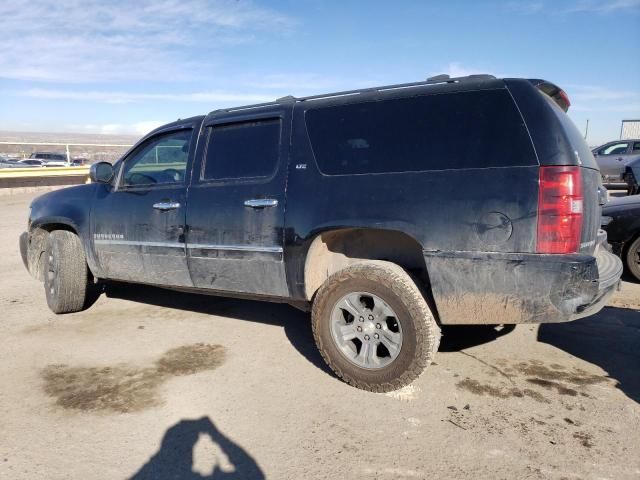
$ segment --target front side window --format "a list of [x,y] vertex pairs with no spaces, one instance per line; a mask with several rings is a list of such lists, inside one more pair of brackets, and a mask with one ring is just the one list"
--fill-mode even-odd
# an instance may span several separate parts
[[179,184],[184,183],[186,175],[186,168],[192,134],[192,129],[172,132],[155,137],[144,144],[125,160],[122,175],[121,185],[125,187],[148,186],[167,184]]
[[279,156],[281,123],[280,119],[263,120],[237,123],[210,127],[206,154],[201,177],[204,180],[241,179],[256,179],[270,177],[276,170]]
[[628,143],[617,143],[605,147],[597,152],[601,155],[611,155],[622,154],[626,153],[628,147]]
[[632,150],[635,154],[635,152],[640,152],[640,142],[634,142]]

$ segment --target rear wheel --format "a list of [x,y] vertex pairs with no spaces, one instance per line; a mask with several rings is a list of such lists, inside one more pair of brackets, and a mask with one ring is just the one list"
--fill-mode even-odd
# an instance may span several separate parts
[[420,291],[409,275],[399,266],[389,262],[373,261],[351,266],[331,276],[319,290],[313,303],[312,318],[314,337],[321,354],[331,369],[346,382],[358,388],[378,392],[395,390],[414,381],[431,362],[439,344],[440,331]]
[[48,306],[55,313],[59,314],[76,312],[82,310],[86,300],[89,274],[83,247],[78,236],[69,231],[55,230],[48,235],[44,261],[44,285]]
[[629,270],[632,275],[638,280],[640,280],[640,237],[638,237],[629,247],[627,251],[626,258],[626,263]]

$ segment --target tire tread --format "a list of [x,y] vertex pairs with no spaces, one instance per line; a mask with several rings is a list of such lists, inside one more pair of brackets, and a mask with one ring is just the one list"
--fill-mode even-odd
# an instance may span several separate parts
[[84,307],[87,296],[89,272],[83,247],[79,237],[72,232],[64,230],[54,230],[49,235],[47,242],[47,249],[45,253],[47,260],[52,248],[56,248],[60,257],[58,266],[59,286],[57,295],[51,294],[46,277],[47,273],[45,270],[45,290],[48,306],[55,314],[71,313],[81,311]]
[[[327,364],[337,376],[349,384],[360,389],[380,393],[396,390],[409,384],[419,377],[424,370],[432,361],[440,343],[440,330],[419,288],[406,271],[396,264],[384,261],[369,261],[355,264],[343,269],[329,277],[316,293],[312,308],[312,327],[314,338],[321,355]],[[398,296],[414,318],[422,320],[415,322],[417,341],[417,352],[410,366],[398,377],[391,382],[377,383],[367,382],[343,370],[331,359],[319,330],[319,323],[322,319],[323,310],[330,307],[326,306],[326,301],[341,283],[364,277],[371,280],[379,282]]]

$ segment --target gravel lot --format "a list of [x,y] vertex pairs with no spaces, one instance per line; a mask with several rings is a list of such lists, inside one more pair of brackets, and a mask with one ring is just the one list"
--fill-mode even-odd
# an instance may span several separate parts
[[30,195],[1,196],[0,239],[7,251],[0,258],[0,305],[2,312],[0,335],[0,477],[10,479],[57,478],[271,478],[275,479],[348,478],[489,478],[640,479],[640,284],[628,282],[599,315],[571,323],[498,329],[471,327],[446,328],[435,364],[414,384],[391,394],[371,394],[344,385],[327,371],[313,345],[308,315],[287,306],[176,293],[143,287],[119,286],[110,289],[86,312],[56,317],[47,308],[42,285],[29,277],[19,258],[17,239],[25,225]]

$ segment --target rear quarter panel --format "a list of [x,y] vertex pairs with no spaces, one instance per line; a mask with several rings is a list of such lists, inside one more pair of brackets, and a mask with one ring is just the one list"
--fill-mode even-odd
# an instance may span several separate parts
[[538,165],[515,167],[481,168],[395,173],[348,175],[324,175],[317,166],[304,121],[304,105],[298,105],[294,110],[291,162],[287,194],[285,249],[289,287],[295,298],[304,298],[304,261],[307,249],[313,238],[322,231],[350,227],[374,228],[399,231],[408,234],[421,244],[429,263],[430,253],[444,255],[448,252],[533,252],[535,248],[538,183]]

